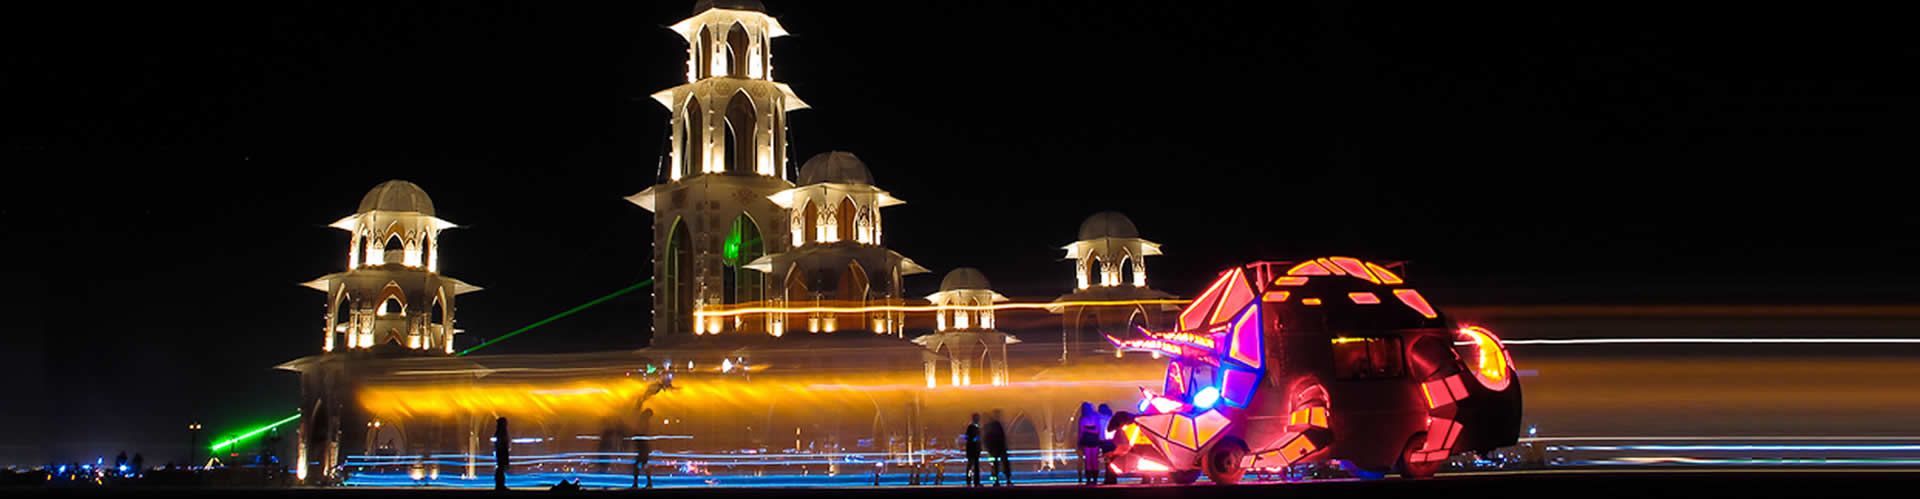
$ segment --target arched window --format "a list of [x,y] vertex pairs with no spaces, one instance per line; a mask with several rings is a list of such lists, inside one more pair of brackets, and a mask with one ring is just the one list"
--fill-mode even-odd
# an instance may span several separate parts
[[390,296],[383,301],[379,310],[379,315],[395,315],[404,313],[404,304],[402,304],[398,297]]
[[746,28],[741,24],[737,22],[728,30],[727,51],[727,57],[728,75],[736,77],[749,77],[748,66],[752,56],[750,50],[749,35]]
[[685,161],[681,167],[682,177],[704,172],[703,155],[705,151],[705,140],[704,109],[697,97],[690,97],[685,107],[682,135],[682,157]]
[[435,266],[432,259],[434,250],[432,236],[428,233],[422,233],[420,240],[419,247],[421,254],[421,266],[428,269],[433,270]]
[[665,323],[667,330],[660,334],[677,334],[693,331],[692,319],[694,291],[693,257],[687,228],[682,220],[676,220],[668,236],[666,258],[664,271],[667,281],[662,288],[665,293],[665,304],[668,314],[668,319]]
[[1129,286],[1133,285],[1134,277],[1133,262],[1130,255],[1125,255],[1120,262],[1120,280],[1117,284],[1123,286]]
[[443,326],[447,326],[446,321],[446,310],[447,306],[443,300],[436,296],[429,312],[429,324]]
[[383,249],[383,262],[391,264],[396,263],[403,263],[405,254],[405,244],[401,237],[399,232],[390,233],[385,241]]
[[820,233],[818,225],[820,219],[817,206],[809,199],[803,207],[802,212],[805,242],[816,243],[820,241]]
[[350,295],[346,293],[342,293],[334,306],[333,313],[332,328],[328,334],[347,333],[351,339],[352,330],[352,308],[353,302]]
[[745,267],[766,254],[765,247],[758,225],[747,215],[743,214],[735,218],[724,242],[722,254],[726,269],[726,288],[724,292],[728,303],[745,303],[764,300],[764,273]]
[[694,61],[697,78],[706,78],[711,76],[713,47],[712,38],[709,30],[704,25],[697,35],[696,45],[699,49]]
[[[955,314],[954,321],[955,329],[964,330],[971,329],[974,321],[971,320],[976,312],[972,310],[960,310]],[[977,301],[970,299],[962,304],[966,306],[973,306],[978,305]]]
[[858,301],[865,299],[869,290],[869,279],[865,270],[857,260],[849,263],[844,275],[839,281],[839,287],[834,298],[843,300]]
[[1088,287],[1097,287],[1102,285],[1101,277],[1102,273],[1102,263],[1100,258],[1097,253],[1089,256],[1083,259],[1087,264],[1085,278]]
[[738,91],[729,100],[726,118],[726,144],[723,154],[726,154],[726,168],[729,173],[754,173],[755,127],[756,118],[755,107],[750,97],[743,91]]
[[855,241],[855,219],[858,209],[850,197],[844,197],[835,213],[837,234],[837,241]]

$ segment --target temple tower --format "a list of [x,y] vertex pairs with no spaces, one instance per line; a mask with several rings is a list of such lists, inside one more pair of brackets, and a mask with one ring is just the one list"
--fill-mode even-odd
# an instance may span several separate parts
[[984,275],[974,268],[959,268],[947,273],[940,285],[940,291],[926,297],[936,308],[936,332],[912,340],[930,350],[925,363],[928,388],[938,386],[938,365],[943,362],[950,365],[949,376],[951,386],[966,386],[974,383],[972,375],[977,364],[986,368],[985,375],[981,382],[994,385],[1008,384],[1007,345],[1020,342],[1015,336],[996,330],[994,310],[981,308],[1008,301],[1007,297],[993,291]]
[[[903,304],[901,276],[928,272],[925,268],[884,246],[880,209],[905,203],[875,185],[868,167],[852,153],[836,151],[815,155],[799,171],[799,186],[772,194],[768,199],[786,211],[793,249],[757,259],[747,267],[764,273],[776,289],[768,295],[770,302],[798,306],[864,307]],[[766,314],[767,332],[777,336],[789,331],[829,333],[841,330],[862,330],[903,337],[904,313],[895,311],[863,313]],[[717,331],[711,324],[704,329],[708,335]]]
[[1077,241],[1063,247],[1066,258],[1075,261],[1075,290],[1058,298],[1049,310],[1063,315],[1062,362],[1108,348],[1104,336],[1128,337],[1136,326],[1151,328],[1167,325],[1167,317],[1179,310],[1179,306],[1167,304],[1126,304],[1074,305],[1075,302],[1103,302],[1172,299],[1173,295],[1148,287],[1145,257],[1162,255],[1158,244],[1140,237],[1139,231],[1131,220],[1121,213],[1108,211],[1092,215],[1080,225]]
[[340,348],[355,350],[389,344],[412,352],[453,354],[455,296],[481,289],[439,273],[439,232],[458,226],[436,217],[432,201],[420,187],[407,181],[392,180],[374,187],[361,201],[358,211],[330,225],[352,234],[346,256],[347,269],[303,284],[328,294],[321,349],[328,353]]
[[[688,42],[687,82],[651,96],[672,113],[668,149],[657,184],[626,199],[654,213],[653,339],[669,341],[695,334],[718,332],[694,321],[693,312],[703,306],[757,302],[767,298],[770,286],[760,273],[745,269],[746,264],[766,255],[790,249],[785,211],[768,197],[793,186],[788,179],[787,112],[807,107],[786,85],[774,81],[770,40],[788,34],[757,0],[702,0],[696,3],[693,16],[670,27]],[[722,332],[735,329],[731,323],[719,324]]]

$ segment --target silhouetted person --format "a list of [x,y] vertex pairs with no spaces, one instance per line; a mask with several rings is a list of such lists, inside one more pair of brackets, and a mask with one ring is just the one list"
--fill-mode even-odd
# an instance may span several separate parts
[[116,457],[114,472],[117,473],[123,473],[127,466],[129,459],[125,451],[123,450],[118,453]]
[[1099,416],[1099,451],[1097,456],[1101,458],[1100,462],[1096,464],[1096,473],[1105,473],[1104,484],[1117,484],[1117,475],[1108,465],[1106,457],[1118,448],[1116,443],[1117,433],[1113,428],[1111,423],[1115,416],[1114,411],[1105,403],[1099,405],[1097,412]]
[[1011,467],[1005,427],[1002,422],[1002,412],[996,409],[992,418],[984,428],[983,433],[984,447],[994,460],[995,473],[1004,478],[996,485],[1012,485],[1011,478]]
[[136,452],[132,458],[131,463],[131,468],[130,472],[137,475],[143,472],[144,468],[144,456],[140,453]]
[[964,444],[967,461],[967,465],[965,475],[968,486],[981,486],[982,482],[980,470],[980,455],[982,450],[980,417],[979,413],[973,413],[964,435]]
[[1076,444],[1082,461],[1079,474],[1082,484],[1095,484],[1098,474],[1098,465],[1100,458],[1098,452],[1101,427],[1098,414],[1090,403],[1082,402],[1078,415],[1078,433]]
[[510,462],[510,449],[511,439],[508,432],[508,422],[506,418],[500,416],[496,421],[496,431],[494,435],[495,459],[495,471],[494,476],[495,490],[507,490],[506,482],[507,472]]
[[640,488],[640,478],[643,473],[646,477],[646,488],[652,488],[651,472],[648,468],[651,451],[650,422],[653,416],[651,409],[644,409],[641,413],[641,419],[635,441],[634,488]]

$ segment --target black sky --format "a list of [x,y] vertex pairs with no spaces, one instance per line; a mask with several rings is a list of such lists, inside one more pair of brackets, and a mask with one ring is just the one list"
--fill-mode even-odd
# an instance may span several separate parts
[[[1071,282],[1059,250],[1084,216],[1105,209],[1125,211],[1168,255],[1149,262],[1154,287],[1188,295],[1218,268],[1241,261],[1338,254],[1412,262],[1411,275],[1441,303],[1900,303],[1914,300],[1906,257],[1919,247],[1910,178],[1920,105],[1920,43],[1900,13],[1821,5],[1791,9],[1646,3],[1000,1],[996,2],[768,1],[793,36],[775,42],[775,74],[815,108],[792,114],[795,157],[846,149],[866,159],[880,185],[910,204],[888,210],[889,245],[936,271],[975,265],[1012,297],[1053,297]],[[324,225],[352,211],[365,190],[391,177],[415,181],[431,193],[442,217],[467,226],[446,235],[443,271],[489,289],[461,298],[462,347],[648,277],[650,214],[621,200],[654,180],[668,114],[645,96],[684,79],[685,43],[664,27],[687,16],[691,2],[69,2],[1,12],[0,233],[5,234],[4,379],[11,387],[0,410],[0,459],[74,458],[147,448],[150,463],[178,458],[189,418],[223,429],[291,413],[295,377],[269,367],[317,351],[323,300],[295,284],[342,268],[347,237]],[[645,295],[631,295],[497,348],[503,353],[640,347],[647,330]],[[915,295],[935,287],[935,276],[908,281]]]

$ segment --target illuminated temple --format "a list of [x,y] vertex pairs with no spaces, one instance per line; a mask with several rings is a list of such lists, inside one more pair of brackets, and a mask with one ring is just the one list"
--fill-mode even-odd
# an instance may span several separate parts
[[[689,43],[686,82],[652,96],[672,114],[671,128],[658,183],[626,199],[654,216],[651,344],[641,349],[540,355],[465,355],[454,350],[454,296],[479,289],[440,273],[438,233],[455,225],[435,217],[428,193],[405,180],[382,183],[365,196],[357,212],[332,225],[351,233],[346,270],[306,284],[328,294],[320,353],[280,365],[300,374],[301,400],[297,476],[308,483],[491,485],[494,418],[510,420],[515,476],[532,481],[567,475],[609,487],[629,484],[636,441],[646,440],[654,452],[649,469],[659,480],[719,480],[777,476],[865,477],[876,468],[898,468],[950,458],[969,414],[1001,412],[1022,473],[1068,467],[1078,406],[1083,400],[1130,408],[1142,386],[1158,386],[1164,362],[1141,356],[1119,357],[1104,337],[1172,323],[1180,301],[1147,285],[1145,258],[1161,253],[1125,216],[1110,211],[1088,218],[1066,250],[1076,269],[1057,300],[1020,302],[996,292],[979,269],[946,271],[934,294],[910,297],[905,280],[930,271],[886,247],[882,210],[905,202],[881,188],[869,166],[851,152],[825,152],[797,164],[789,155],[787,112],[808,107],[789,87],[775,80],[770,42],[787,31],[755,0],[700,0],[691,17],[670,26]],[[1028,313],[1049,325],[1010,332],[998,316]]]

